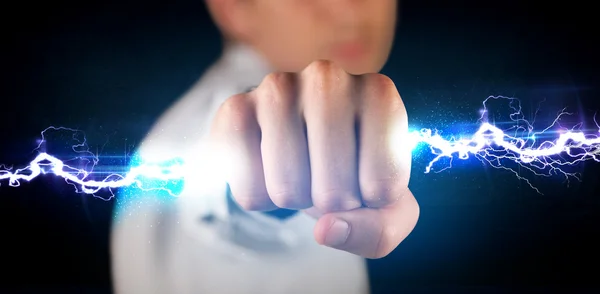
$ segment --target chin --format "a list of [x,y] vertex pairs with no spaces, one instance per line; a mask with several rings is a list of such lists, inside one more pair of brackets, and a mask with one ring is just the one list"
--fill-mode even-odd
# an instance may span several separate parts
[[359,75],[373,73],[379,73],[383,67],[383,64],[378,64],[380,63],[375,64],[372,62],[367,62],[369,63],[365,63],[359,64],[358,63],[352,64],[348,64],[342,65],[342,66],[347,73],[354,75]]
[[379,73],[383,67],[387,58],[382,58],[379,56],[370,56],[357,60],[340,60],[339,65],[343,67],[345,71],[351,74],[355,75],[359,75],[373,73]]

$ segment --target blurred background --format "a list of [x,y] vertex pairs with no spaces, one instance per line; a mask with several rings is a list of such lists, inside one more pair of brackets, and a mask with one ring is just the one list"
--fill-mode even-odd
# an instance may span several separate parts
[[[203,1],[91,1],[76,2],[13,3],[2,8],[0,59],[0,162],[21,167],[33,159],[41,131],[50,126],[64,126],[84,131],[93,152],[118,157],[134,150],[158,116],[196,81],[220,53],[221,45],[217,30],[208,17]],[[513,173],[495,169],[476,160],[455,161],[453,168],[437,173],[423,174],[430,158],[423,151],[415,159],[411,187],[421,206],[421,218],[413,234],[387,258],[368,262],[373,293],[591,293],[600,289],[597,283],[600,212],[599,163],[587,163],[568,169],[581,174],[581,181],[565,182],[564,177],[531,178],[541,195]],[[484,98],[494,94],[520,98],[526,117],[537,113],[536,123],[543,129],[563,107],[574,113],[564,124],[586,121],[582,127],[593,134],[599,132],[592,119],[599,109],[598,36],[591,2],[571,1],[558,4],[535,1],[406,1],[402,2],[398,29],[392,56],[383,71],[395,81],[408,109],[411,126],[418,128],[440,128],[451,134],[475,130]],[[1,268],[0,293],[23,291],[34,293],[111,293],[108,239],[114,203],[79,194],[62,180],[48,176],[16,188],[0,183]],[[529,176],[526,170],[517,169],[517,175]],[[507,118],[508,109],[497,108]]]

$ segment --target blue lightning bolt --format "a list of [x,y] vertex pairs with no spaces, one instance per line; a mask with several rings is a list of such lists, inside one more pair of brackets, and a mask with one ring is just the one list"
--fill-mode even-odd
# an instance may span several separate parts
[[[550,125],[541,130],[536,131],[532,123],[525,119],[519,99],[502,96],[491,96],[484,100],[482,114],[479,120],[480,125],[477,131],[470,137],[458,139],[454,136],[445,140],[438,131],[427,129],[411,132],[413,145],[427,144],[434,157],[426,167],[426,173],[431,172],[435,164],[443,158],[450,158],[450,164],[442,168],[438,172],[451,168],[453,158],[465,160],[473,156],[492,167],[509,171],[525,182],[533,189],[542,194],[538,188],[534,187],[530,180],[520,175],[517,169],[507,167],[503,162],[510,161],[527,170],[536,176],[550,177],[556,175],[563,175],[567,181],[571,178],[580,179],[578,174],[566,171],[566,166],[574,166],[579,163],[590,160],[600,162],[600,127],[594,117],[595,126],[599,129],[595,134],[587,134],[579,130],[581,123],[570,129],[562,127],[559,122],[561,118],[572,114],[562,109]],[[513,112],[509,114],[513,126],[503,130],[489,123],[486,118],[488,111],[487,103],[491,100],[507,100],[510,108]],[[554,140],[538,140],[557,132],[559,136]]]
[[[567,167],[591,160],[600,162],[600,127],[594,118],[598,130],[594,133],[585,133],[580,130],[581,124],[569,129],[561,126],[559,122],[562,117],[572,114],[562,109],[548,127],[538,131],[534,130],[534,123],[525,119],[519,99],[501,96],[491,96],[484,100],[478,130],[470,136],[444,138],[439,130],[425,129],[410,132],[410,142],[399,142],[405,149],[407,145],[412,151],[424,143],[434,157],[426,167],[425,174],[434,171],[434,166],[445,158],[450,159],[450,164],[434,172],[440,172],[452,167],[452,159],[466,160],[473,157],[495,168],[510,171],[539,193],[541,193],[532,183],[515,169],[503,164],[508,160],[538,176],[548,177],[556,175],[579,179],[578,175],[567,171]],[[103,190],[108,190],[110,197],[101,199],[108,200],[114,196],[113,189],[124,187],[134,187],[144,190],[162,190],[173,196],[177,195],[187,171],[184,162],[179,159],[155,163],[140,161],[132,165],[126,173],[110,173],[98,180],[94,176],[94,168],[99,164],[99,156],[87,150],[85,138],[71,148],[80,155],[77,159],[85,158],[89,165],[84,168],[78,168],[68,164],[69,160],[62,160],[45,152],[40,152],[28,166],[14,170],[5,166],[0,166],[0,184],[7,179],[9,186],[18,187],[22,181],[31,181],[43,174],[52,174],[63,179],[68,183],[76,187],[77,192],[94,195]],[[509,116],[512,124],[509,128],[502,129],[487,121],[488,108],[487,102],[500,99],[506,100],[512,112]],[[35,150],[39,151],[45,140],[44,133],[49,130],[64,130],[79,133],[74,129],[51,127],[42,132],[42,139]],[[554,140],[543,140],[539,139],[554,135]]]
[[[88,150],[86,137],[81,140],[77,138],[81,132],[75,129],[63,127],[50,127],[42,131],[40,141],[34,151],[39,151],[46,142],[45,134],[49,131],[68,131],[73,133],[72,140],[78,142],[70,148],[79,156],[66,160],[62,160],[45,152],[40,152],[28,166],[14,170],[4,165],[0,165],[0,182],[7,179],[9,186],[16,187],[20,186],[21,181],[31,181],[41,175],[52,174],[64,179],[66,183],[73,185],[78,193],[91,194],[102,200],[109,200],[114,197],[114,189],[132,186],[145,191],[163,191],[172,196],[176,196],[174,185],[180,184],[185,175],[183,161],[176,159],[160,162],[144,162],[139,158],[134,158],[131,163],[131,167],[127,173],[118,173],[110,172],[100,180],[93,179],[96,173],[104,174],[94,170],[100,161],[99,156]],[[84,161],[84,168],[71,166],[67,162],[78,160]],[[104,197],[95,194],[103,190],[108,191],[110,196]]]

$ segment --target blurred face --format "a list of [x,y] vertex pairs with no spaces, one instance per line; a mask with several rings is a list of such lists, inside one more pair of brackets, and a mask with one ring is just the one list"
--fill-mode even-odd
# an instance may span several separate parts
[[243,41],[256,49],[279,71],[297,72],[316,60],[324,59],[332,61],[343,67],[348,73],[357,74],[379,72],[387,60],[392,44],[395,27],[397,8],[397,0],[256,0],[245,2],[243,31]]

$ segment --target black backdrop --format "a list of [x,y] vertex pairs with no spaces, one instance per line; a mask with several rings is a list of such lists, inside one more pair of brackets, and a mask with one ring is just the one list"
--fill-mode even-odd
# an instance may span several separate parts
[[[125,1],[86,1],[77,3],[12,4],[3,8],[0,60],[0,162],[20,167],[32,159],[40,131],[51,125],[71,127],[85,131],[91,146],[103,146],[103,154],[120,154],[135,147],[160,113],[192,84],[220,52],[219,36],[201,1],[189,1],[156,3]],[[572,293],[594,288],[597,276],[600,193],[598,187],[598,163],[578,166],[584,180],[567,186],[558,179],[533,180],[546,193],[539,195],[512,174],[475,163],[456,163],[454,168],[437,174],[422,174],[427,161],[416,158],[411,187],[421,204],[422,216],[414,233],[389,257],[369,262],[373,292],[443,293],[447,290],[482,292],[523,292],[544,289]],[[404,1],[394,50],[384,73],[393,78],[408,108],[412,126],[454,128],[460,123],[475,123],[483,99],[491,94],[519,97],[529,115],[540,101],[545,101],[545,118],[564,107],[588,118],[600,109],[598,98],[598,35],[594,29],[592,4],[579,1],[558,4],[517,1],[486,2],[466,1]],[[108,237],[113,203],[74,193],[72,187],[53,177],[44,177],[16,188],[0,185],[0,217],[3,274],[0,280],[0,289],[29,289],[38,293],[80,291],[110,292]]]

